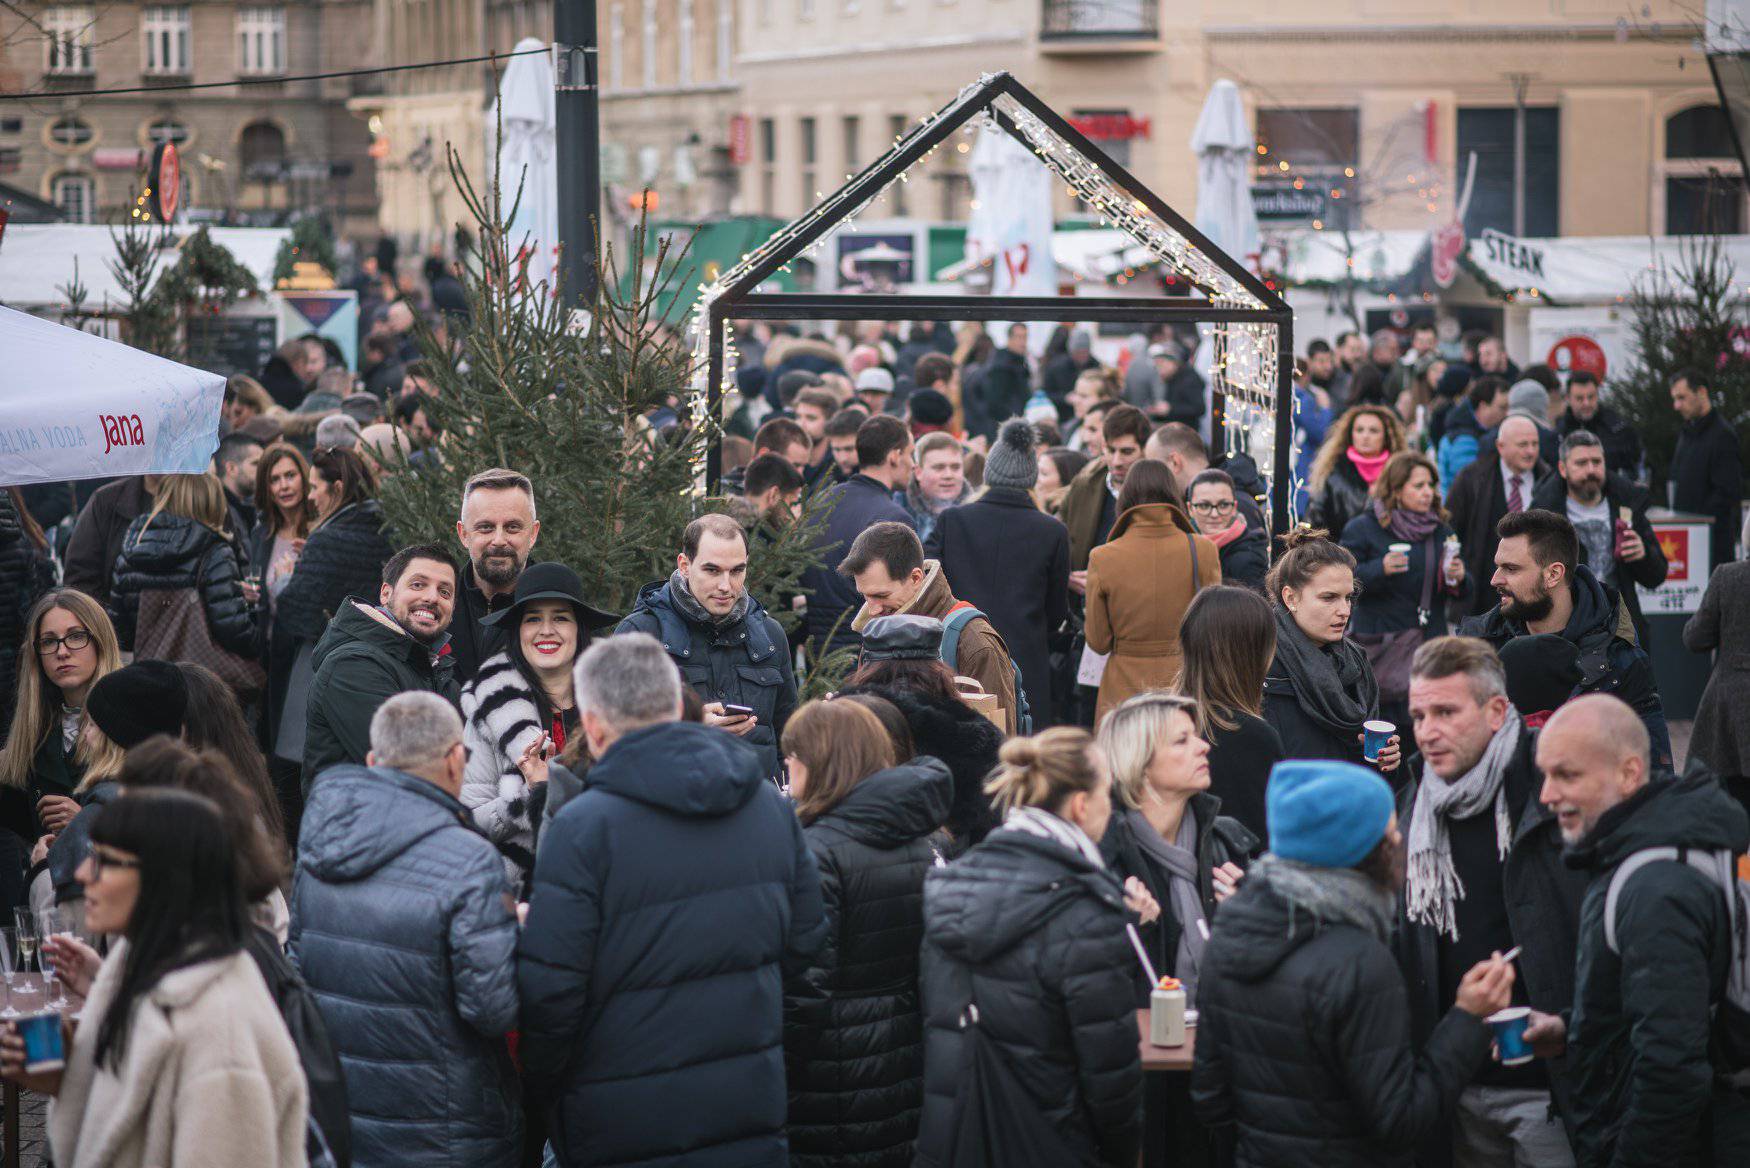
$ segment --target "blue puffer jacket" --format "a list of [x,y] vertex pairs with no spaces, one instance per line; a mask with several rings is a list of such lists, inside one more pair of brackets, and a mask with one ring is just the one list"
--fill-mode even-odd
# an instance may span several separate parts
[[556,1090],[551,1125],[560,1162],[568,1167],[619,1165],[657,1168],[787,1168],[782,977],[800,973],[827,935],[818,874],[791,806],[769,781],[755,749],[717,728],[678,722],[646,727],[617,740],[589,770],[587,789],[567,802],[539,841],[531,907],[518,951],[518,986],[523,1005],[521,1057],[532,1083]]
[[414,1168],[508,1168],[518,1161],[521,1116],[517,1080],[502,1036],[516,1025],[514,958],[517,929],[497,849],[473,829],[461,803],[430,782],[391,768],[334,767],[313,787],[304,814],[292,908],[291,949],[328,1025],[342,1062],[351,1109],[354,1163],[362,1168],[404,1165]]

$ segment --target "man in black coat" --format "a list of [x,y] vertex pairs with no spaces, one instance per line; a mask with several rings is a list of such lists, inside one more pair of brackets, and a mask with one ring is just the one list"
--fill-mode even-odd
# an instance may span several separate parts
[[1597,434],[1578,428],[1563,438],[1557,474],[1547,476],[1533,489],[1532,506],[1566,516],[1574,526],[1581,545],[1582,561],[1603,584],[1617,593],[1634,626],[1638,644],[1650,644],[1637,587],[1656,588],[1666,580],[1670,565],[1646,515],[1650,492],[1621,473],[1608,472],[1609,449]]
[[114,567],[128,529],[134,520],[151,509],[162,475],[145,475],[120,478],[95,492],[80,511],[63,557],[63,585],[86,593],[107,607],[111,603],[110,588]]
[[1038,510],[1030,493],[1038,480],[1032,428],[1022,419],[1006,422],[986,462],[984,493],[971,502],[946,510],[940,517],[924,554],[939,561],[956,598],[980,608],[1001,636],[1020,672],[1035,732],[1051,725],[1050,638],[1068,617],[1069,542],[1067,530],[1059,520]]
[[[784,726],[799,703],[787,639],[781,627],[747,591],[748,546],[745,529],[732,517],[715,513],[692,521],[685,531],[676,570],[667,580],[654,582],[640,590],[636,609],[620,623],[617,633],[643,632],[659,639],[686,681],[704,702],[704,722],[739,736],[759,751],[768,777],[779,775],[779,742]],[[725,703],[750,708],[752,714],[727,713]]]
[[[1545,780],[1539,797],[1555,810],[1568,851],[1565,861],[1590,877],[1581,912],[1573,1011],[1567,1016],[1534,1013],[1526,1036],[1545,1057],[1565,1050],[1580,1168],[1694,1168],[1750,1164],[1750,1098],[1731,1087],[1712,1057],[1713,1008],[1722,1001],[1734,935],[1722,886],[1731,879],[1729,860],[1713,875],[1691,865],[1720,851],[1741,855],[1750,841],[1746,813],[1703,768],[1694,767],[1680,778],[1654,770],[1644,730],[1632,709],[1608,695],[1579,698],[1556,712],[1541,734],[1536,758]],[[1654,862],[1626,869],[1638,851],[1660,847],[1688,849],[1689,862]],[[1615,884],[1614,920],[1607,923]]]
[[1512,417],[1503,422],[1496,435],[1494,451],[1481,454],[1448,486],[1445,499],[1453,528],[1460,538],[1467,576],[1473,582],[1472,613],[1486,612],[1495,600],[1487,584],[1493,574],[1498,523],[1507,513],[1531,507],[1536,482],[1551,470],[1539,457],[1539,436],[1535,422],[1523,417]]
[[1707,379],[1700,373],[1692,372],[1678,376],[1671,387],[1672,404],[1684,421],[1670,468],[1670,480],[1674,484],[1673,505],[1677,511],[1709,515],[1713,520],[1710,543],[1710,570],[1734,559],[1739,530],[1744,479],[1739,442],[1734,430],[1712,405]]
[[516,586],[541,532],[530,479],[515,470],[494,468],[473,475],[465,484],[455,533],[468,556],[457,597],[455,619],[452,626],[451,654],[457,686],[467,686],[483,662],[504,649],[511,630],[502,624],[481,625],[481,618],[510,606]]
[[1557,426],[1563,438],[1577,430],[1586,430],[1597,436],[1602,444],[1608,469],[1613,474],[1620,474],[1632,482],[1642,479],[1643,450],[1640,438],[1632,425],[1612,408],[1601,403],[1598,376],[1586,370],[1579,370],[1570,374],[1565,393],[1565,409]]
[[636,632],[595,643],[576,664],[577,700],[593,762],[587,788],[567,802],[541,837],[527,922],[518,946],[517,978],[522,1008],[521,1056],[533,1090],[552,1099],[554,1149],[565,1167],[655,1164],[787,1168],[782,978],[801,973],[828,933],[817,870],[793,812],[750,746],[717,728],[679,721],[682,682],[661,643]]
[[1058,408],[1060,417],[1067,418],[1070,413],[1068,397],[1081,373],[1091,369],[1100,369],[1101,365],[1091,354],[1092,336],[1086,329],[1076,329],[1070,334],[1067,350],[1049,362],[1042,373],[1042,388]]
[[[212,460],[212,470],[223,488],[227,510],[227,532],[231,537],[240,565],[247,573],[251,567],[249,560],[250,538],[256,524],[256,510],[253,500],[256,473],[263,447],[259,441],[240,431],[234,431],[220,439]],[[254,565],[258,573],[265,565]]]
[[910,482],[912,438],[905,424],[892,416],[878,415],[864,420],[857,433],[858,473],[826,494],[830,512],[815,546],[821,562],[805,570],[800,583],[809,596],[805,629],[815,661],[836,650],[856,647],[860,639],[850,625],[863,600],[852,582],[837,570],[858,535],[877,522],[895,521],[913,527],[911,516],[894,496]]
[[1579,544],[1571,522],[1556,513],[1534,509],[1506,516],[1498,526],[1500,540],[1491,582],[1500,604],[1486,613],[1463,621],[1457,630],[1460,635],[1480,637],[1499,650],[1511,639],[1532,634],[1557,634],[1577,647],[1582,678],[1575,695],[1607,692],[1630,704],[1640,716],[1653,744],[1653,756],[1658,765],[1670,766],[1671,751],[1666,717],[1648,655],[1623,635],[1615,597],[1603,587],[1589,569],[1578,563]]
[[967,384],[966,424],[969,435],[993,437],[1004,420],[1021,415],[1031,392],[1032,376],[1027,355],[1028,327],[1016,322],[1009,327],[1005,345],[993,353],[976,384]]
[[[1561,864],[1561,840],[1553,814],[1536,799],[1542,780],[1534,761],[1535,736],[1507,699],[1505,672],[1494,650],[1474,638],[1439,637],[1421,646],[1410,671],[1409,707],[1421,755],[1419,772],[1398,795],[1398,820],[1408,839],[1408,877],[1397,936],[1398,956],[1409,992],[1413,1034],[1418,1045],[1426,1043],[1465,971],[1491,955],[1521,947],[1512,1002],[1554,1015],[1570,1007],[1579,907],[1586,880]],[[1538,1061],[1514,1067],[1487,1062],[1461,1093],[1449,1130],[1435,1131],[1418,1151],[1422,1168],[1451,1163],[1514,1162],[1557,1168],[1574,1163],[1566,1129],[1566,1084],[1561,1063]]]

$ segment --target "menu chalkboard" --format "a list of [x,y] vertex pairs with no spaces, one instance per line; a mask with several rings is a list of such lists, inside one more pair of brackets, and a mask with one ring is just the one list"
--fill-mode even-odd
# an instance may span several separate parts
[[190,319],[187,328],[189,364],[225,376],[239,375],[257,376],[278,346],[278,321],[273,316],[213,316]]

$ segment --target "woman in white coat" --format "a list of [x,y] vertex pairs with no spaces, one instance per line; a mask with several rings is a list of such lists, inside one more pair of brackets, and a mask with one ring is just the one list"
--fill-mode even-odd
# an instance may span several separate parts
[[307,1087],[296,1050],[256,965],[242,947],[249,924],[233,849],[220,812],[210,801],[182,790],[131,792],[105,807],[92,828],[90,854],[79,867],[87,929],[112,938],[107,958],[71,938],[55,937],[44,948],[71,991],[87,996],[81,1021],[68,1036],[64,1070],[26,1074],[23,1044],[13,1024],[0,1037],[0,1076],[55,1098],[48,1131],[55,1163],[63,1168],[176,1168],[212,1165],[299,1168],[306,1164]]

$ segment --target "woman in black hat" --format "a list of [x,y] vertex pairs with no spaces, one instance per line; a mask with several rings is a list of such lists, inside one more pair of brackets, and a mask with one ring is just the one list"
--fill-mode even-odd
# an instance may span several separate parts
[[520,890],[533,867],[536,822],[545,796],[546,760],[561,751],[578,726],[571,668],[595,631],[613,627],[619,619],[585,604],[578,575],[560,563],[531,564],[518,579],[512,605],[482,618],[481,624],[505,626],[510,633],[505,650],[487,659],[462,694],[465,740],[470,753],[460,798],[473,814],[477,825],[501,850],[512,887]]

